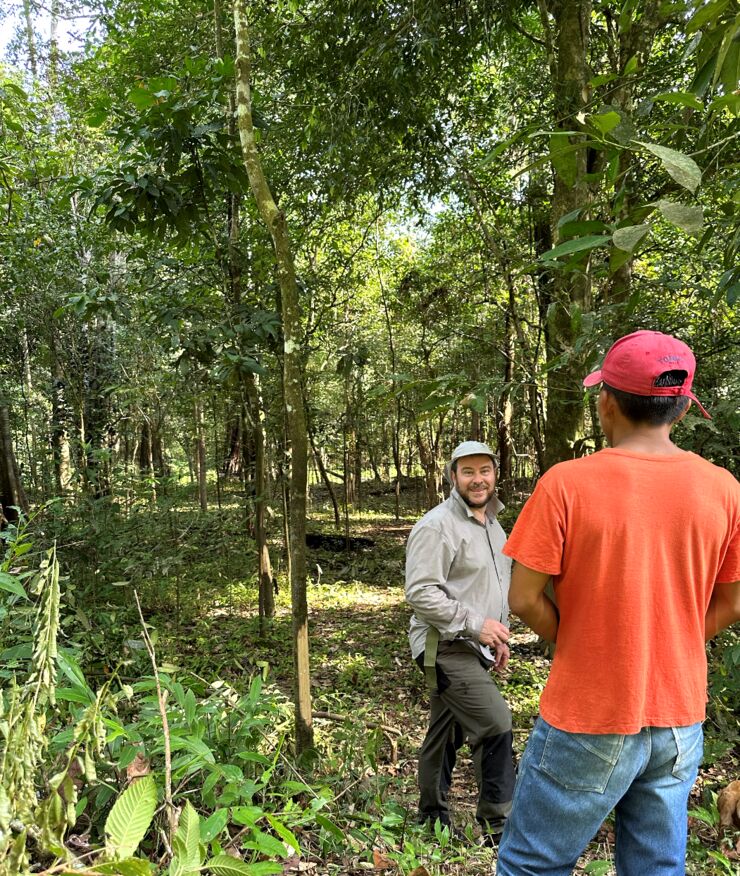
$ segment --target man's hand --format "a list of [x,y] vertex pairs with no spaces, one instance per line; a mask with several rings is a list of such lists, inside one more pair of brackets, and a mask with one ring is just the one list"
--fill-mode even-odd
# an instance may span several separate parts
[[497,645],[493,648],[494,658],[494,667],[495,671],[500,672],[506,669],[510,657],[510,653],[508,645],[504,643]]
[[479,642],[484,645],[495,649],[498,645],[507,643],[509,638],[510,632],[507,626],[500,622],[491,618],[486,618],[479,635]]

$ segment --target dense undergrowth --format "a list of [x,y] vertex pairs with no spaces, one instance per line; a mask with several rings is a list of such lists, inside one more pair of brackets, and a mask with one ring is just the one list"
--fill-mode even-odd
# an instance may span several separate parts
[[[403,544],[418,510],[407,507],[400,522],[393,519],[390,496],[369,496],[369,508],[353,518],[353,530],[374,542],[351,553],[328,548],[311,550],[309,595],[316,747],[310,756],[297,760],[291,745],[291,617],[277,539],[272,550],[278,588],[276,617],[261,631],[258,617],[253,552],[240,497],[227,493],[219,509],[196,513],[186,491],[173,488],[157,505],[90,504],[84,515],[54,504],[5,534],[5,555],[0,572],[0,729],[3,751],[0,763],[0,872],[91,872],[129,876],[157,873],[181,876],[206,870],[219,876],[292,872],[351,873],[367,870],[489,873],[496,853],[476,845],[472,768],[463,757],[452,790],[458,836],[422,828],[415,823],[415,756],[425,728],[426,706],[423,678],[408,658],[406,640],[408,613],[403,601]],[[739,644],[737,631],[727,631],[712,647],[705,766],[692,796],[687,873],[736,873],[738,833],[720,828],[715,794],[738,774]],[[501,684],[514,713],[516,746],[523,749],[547,672],[547,661],[525,629],[514,625],[512,666]],[[607,823],[580,863],[585,873],[611,874],[611,826]],[[329,532],[324,510],[315,503],[311,518]]]

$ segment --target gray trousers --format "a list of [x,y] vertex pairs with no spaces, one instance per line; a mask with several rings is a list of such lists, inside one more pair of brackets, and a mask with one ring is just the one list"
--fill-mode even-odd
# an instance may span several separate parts
[[[488,832],[499,833],[511,808],[515,777],[511,713],[483,661],[470,646],[460,641],[440,641],[436,663],[437,689],[430,692],[430,718],[428,731],[419,753],[420,817],[422,821],[439,819],[442,824],[450,824],[447,796],[458,749],[466,739],[472,752],[479,795],[476,817]],[[423,656],[416,660],[423,666]]]

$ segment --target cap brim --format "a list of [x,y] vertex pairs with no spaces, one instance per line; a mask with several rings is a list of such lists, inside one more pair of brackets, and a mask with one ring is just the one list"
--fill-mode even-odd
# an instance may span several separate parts
[[600,369],[593,372],[583,379],[583,387],[591,387],[603,381],[602,371]]

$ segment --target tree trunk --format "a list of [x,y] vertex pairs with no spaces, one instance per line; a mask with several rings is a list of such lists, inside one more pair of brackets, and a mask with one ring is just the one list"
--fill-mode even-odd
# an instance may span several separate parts
[[272,568],[270,558],[265,523],[265,510],[267,498],[267,471],[265,445],[266,441],[264,422],[265,418],[263,402],[257,375],[250,374],[245,377],[246,389],[249,401],[255,449],[255,474],[254,481],[255,537],[258,559],[258,596],[259,614],[263,635],[264,631],[263,619],[274,617],[275,609]]
[[237,118],[243,157],[258,210],[270,233],[274,247],[281,303],[284,343],[284,396],[291,453],[290,520],[291,587],[296,684],[296,747],[298,754],[313,747],[313,736],[310,681],[305,539],[306,522],[307,448],[306,420],[301,382],[301,326],[299,296],[286,220],[273,197],[263,171],[254,133],[251,107],[250,52],[248,22],[241,0],[234,0],[234,17],[236,34]]
[[26,30],[26,35],[28,47],[29,61],[31,71],[34,82],[38,81],[38,68],[36,48],[30,4],[30,0],[23,0],[23,11]]
[[[583,420],[583,393],[580,385],[584,374],[583,358],[572,352],[579,334],[581,315],[591,308],[591,288],[588,263],[576,271],[555,273],[547,329],[547,361],[560,360],[559,366],[548,369],[547,382],[547,417],[545,431],[545,462],[547,467],[573,456],[573,446]],[[588,111],[590,71],[588,67],[591,5],[590,0],[560,0],[552,5],[556,25],[553,85],[556,129],[571,131],[580,128],[579,115]],[[590,196],[587,174],[587,148],[580,148],[572,153],[571,179],[556,170],[552,208],[551,224],[555,235],[559,220],[565,215],[577,209],[587,210]],[[564,136],[571,145],[584,141],[582,134]]]
[[65,496],[69,492],[72,481],[72,464],[69,440],[69,426],[71,419],[71,412],[68,406],[66,395],[66,380],[60,359],[56,334],[51,330],[52,385],[51,440],[55,482],[58,495]]
[[198,482],[198,489],[199,503],[201,511],[207,511],[208,504],[207,493],[207,463],[205,439],[204,433],[202,405],[199,399],[194,400],[194,415],[196,431],[196,450]]
[[416,427],[417,446],[419,451],[420,461],[424,472],[426,506],[429,510],[439,504],[443,497],[441,479],[441,465],[438,455],[439,441],[442,429],[442,416],[440,415],[438,432],[433,436],[430,424],[429,429],[429,435],[425,436],[419,426]]
[[9,406],[5,403],[0,403],[0,511],[5,520],[14,521],[18,519],[18,508],[27,515],[29,507],[15,455],[13,445]]
[[309,420],[308,431],[309,440],[319,474],[328,492],[333,508],[335,528],[339,529],[340,525],[340,515],[335,492],[319,450],[316,445],[314,433]]
[[514,374],[515,338],[514,324],[515,316],[508,307],[505,316],[505,327],[504,350],[505,354],[504,371],[504,388],[500,396],[497,414],[498,449],[499,457],[499,474],[497,490],[501,500],[505,503],[510,500],[513,488],[513,449],[512,432],[513,410],[511,399],[511,390]]
[[95,498],[109,497],[111,489],[111,465],[110,456],[115,440],[115,431],[110,420],[110,388],[114,381],[112,365],[112,333],[105,319],[97,317],[87,328],[86,336],[87,346],[86,355],[84,412],[86,447],[86,480]]

